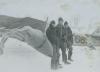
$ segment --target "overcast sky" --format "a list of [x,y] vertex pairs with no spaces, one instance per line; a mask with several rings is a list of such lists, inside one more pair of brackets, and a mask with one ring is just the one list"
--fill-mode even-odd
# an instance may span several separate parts
[[18,17],[31,17],[43,20],[46,20],[46,17],[49,17],[49,20],[55,19],[56,21],[58,17],[62,17],[69,22],[70,26],[77,31],[85,32],[90,31],[91,31],[90,29],[92,28],[92,30],[99,24],[100,16],[100,0],[0,0],[0,15],[6,15]]

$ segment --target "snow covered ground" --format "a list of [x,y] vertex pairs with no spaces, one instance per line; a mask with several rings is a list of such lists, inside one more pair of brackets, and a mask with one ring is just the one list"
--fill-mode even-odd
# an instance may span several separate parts
[[[0,56],[0,72],[52,72],[54,71],[50,70],[50,58],[38,52],[34,49],[26,44],[14,39],[9,39],[6,43],[5,45],[4,54]],[[99,72],[100,70],[99,68],[100,64],[100,47],[96,47],[96,50],[90,50],[89,48],[85,47],[77,46],[72,47],[74,48],[73,53],[73,60],[75,61],[71,63],[73,64],[67,65],[62,64],[63,66],[63,68],[55,71],[56,72]]]

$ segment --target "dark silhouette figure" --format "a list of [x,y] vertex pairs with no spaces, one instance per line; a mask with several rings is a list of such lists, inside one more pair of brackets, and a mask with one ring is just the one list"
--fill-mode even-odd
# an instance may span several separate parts
[[[61,17],[58,19],[58,25],[56,27],[57,36],[59,40],[58,41],[60,42],[58,44],[59,49],[61,49],[62,52],[62,59],[65,64],[67,60],[66,48],[64,44],[66,42],[64,41],[64,34],[65,34],[65,31],[64,31],[63,19]],[[59,64],[59,57],[60,57],[60,54],[58,55],[58,64]],[[59,50],[58,51],[59,51]],[[59,52],[58,52],[59,53]]]
[[64,38],[67,45],[68,51],[68,60],[72,61],[72,57],[71,59],[72,55],[72,53],[73,47],[72,49],[73,41],[73,36],[71,28],[69,26],[67,21],[65,21],[64,26],[64,30],[65,28],[64,32],[65,30]]
[[57,48],[58,44],[58,39],[55,28],[55,21],[51,21],[51,22],[48,28],[47,29],[46,34],[48,39],[51,43],[53,47],[53,56],[51,60],[51,69],[58,69],[59,67],[58,62],[57,64],[58,60],[58,54],[59,56],[58,51],[58,46]]

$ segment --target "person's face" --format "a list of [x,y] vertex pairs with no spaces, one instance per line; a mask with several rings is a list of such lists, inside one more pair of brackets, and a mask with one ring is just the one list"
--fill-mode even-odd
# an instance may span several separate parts
[[55,27],[55,23],[53,23],[52,26]]
[[63,20],[61,20],[60,19],[59,24],[62,24],[63,26]]
[[68,25],[66,23],[65,27],[68,28]]

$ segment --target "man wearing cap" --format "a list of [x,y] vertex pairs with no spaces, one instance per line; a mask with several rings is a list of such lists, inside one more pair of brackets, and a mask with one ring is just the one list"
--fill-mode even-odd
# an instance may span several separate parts
[[73,36],[71,28],[69,26],[67,21],[65,21],[64,26],[65,31],[64,29],[65,32],[64,37],[66,45],[67,43],[68,53],[68,60],[72,61],[72,57],[71,59],[72,55],[72,53],[73,47],[72,49],[73,41]]
[[[67,59],[67,54],[66,54],[66,51],[64,46],[64,34],[66,33],[64,32],[63,18],[60,17],[58,20],[58,25],[56,27],[57,36],[59,38],[59,41],[58,42],[60,42],[58,44],[59,49],[61,49],[62,52],[62,60],[63,60],[63,62],[65,63]],[[59,64],[59,57],[60,57],[60,55],[58,51],[58,64]],[[59,51],[59,50],[58,50]]]
[[48,39],[51,43],[53,47],[53,56],[51,60],[51,69],[58,69],[59,67],[58,62],[57,64],[58,58],[57,59],[58,55],[58,46],[57,48],[58,44],[57,46],[58,42],[58,39],[55,28],[55,21],[53,21],[55,20],[51,21],[49,26],[46,31],[46,34]]

